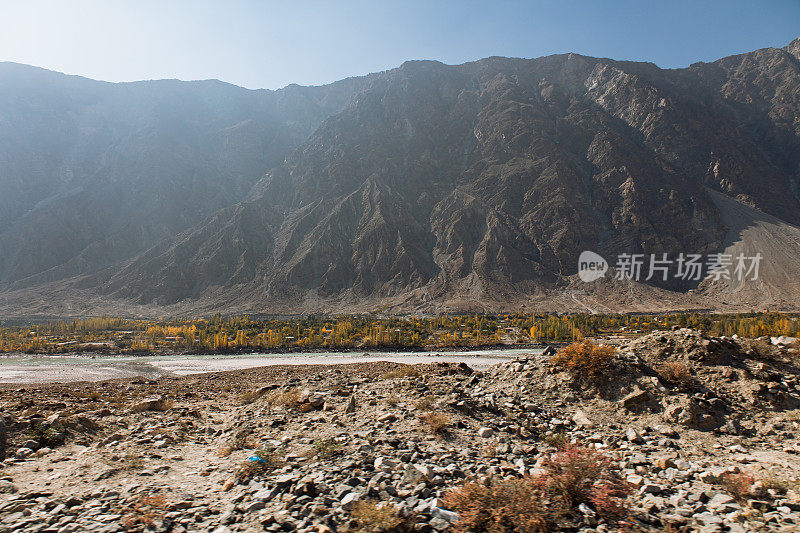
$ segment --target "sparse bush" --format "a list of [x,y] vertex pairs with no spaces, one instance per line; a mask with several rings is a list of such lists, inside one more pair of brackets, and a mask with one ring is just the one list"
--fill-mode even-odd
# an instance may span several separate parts
[[416,409],[424,411],[428,411],[432,410],[435,402],[435,397],[432,395],[428,395],[419,400],[415,405]]
[[266,390],[260,388],[254,391],[249,391],[242,394],[237,398],[239,405],[247,405],[252,403],[256,401],[262,397],[266,394]]
[[688,367],[684,362],[675,361],[665,363],[658,368],[659,375],[665,380],[670,383],[676,385],[682,389],[689,389],[694,383],[694,379]]
[[500,533],[512,532],[525,533],[545,533],[551,531],[554,524],[566,509],[557,502],[545,500],[537,479],[530,477],[516,479],[493,480],[486,485],[474,482],[466,482],[445,494],[443,501],[447,508],[458,513],[460,518],[454,525],[453,530],[457,533],[481,533],[485,532]]
[[546,434],[543,440],[547,445],[558,449],[564,448],[570,444],[569,438],[566,434],[566,432],[562,430]]
[[160,517],[165,513],[168,506],[168,502],[162,494],[143,494],[133,501],[123,515],[121,523],[124,529],[129,530],[142,526],[145,528],[152,528],[155,524],[155,520]]
[[163,412],[172,409],[174,405],[174,400],[170,398],[162,398],[158,400],[150,402],[144,402],[136,404],[131,408],[131,412],[135,413],[147,411],[152,411]]
[[615,354],[614,347],[598,345],[588,340],[577,343],[573,343],[559,351],[552,359],[554,365],[564,368],[575,377],[592,381],[597,381],[606,377],[610,373]]
[[265,446],[253,452],[253,455],[241,464],[238,469],[235,476],[237,483],[244,483],[248,481],[255,475],[259,473],[268,472],[273,470],[279,466],[280,462],[273,448]]
[[600,517],[612,521],[623,519],[627,513],[627,499],[631,492],[630,487],[620,478],[618,470],[609,459],[591,448],[571,446],[551,455],[545,464],[544,473],[537,476],[514,479],[493,480],[485,484],[467,482],[445,494],[443,499],[446,507],[460,514],[461,520],[455,524],[455,531],[463,533],[492,532],[518,532],[533,533],[550,531],[560,523],[566,513],[580,505],[584,504],[594,509]]
[[64,444],[64,434],[48,424],[41,422],[39,422],[34,424],[28,436],[31,439],[36,441],[40,447],[45,447],[54,448],[60,445]]
[[785,494],[788,490],[793,490],[797,491],[798,487],[798,483],[792,481],[786,477],[773,472],[768,472],[759,478],[765,490],[771,489],[780,494]]
[[268,408],[279,406],[289,409],[298,408],[301,404],[301,393],[296,387],[292,387],[285,391],[276,391],[269,395],[266,401]]
[[227,457],[234,451],[244,449],[248,447],[248,442],[249,438],[252,433],[252,428],[248,427],[245,427],[236,431],[231,438],[228,444],[221,447],[218,454],[222,457]]
[[752,475],[744,473],[730,473],[723,476],[721,484],[725,491],[738,500],[743,501],[747,499],[751,496],[751,492],[755,479]]
[[407,377],[419,377],[420,375],[419,370],[415,366],[409,365],[404,365],[386,373],[381,376],[382,379],[391,379]]
[[599,515],[609,518],[619,518],[625,513],[625,500],[630,493],[630,487],[622,479],[610,459],[591,448],[569,445],[551,455],[546,464],[547,472],[542,479],[548,493],[558,494],[570,508],[582,504],[592,504]]
[[315,450],[320,459],[328,459],[341,453],[342,446],[339,442],[332,438],[327,438],[323,439],[316,439],[313,444]]
[[360,530],[369,533],[380,533],[394,531],[402,522],[391,505],[378,503],[373,501],[368,500],[359,502],[355,505],[351,512],[351,516],[358,522]]
[[433,412],[427,412],[420,415],[419,419],[421,423],[428,427],[429,431],[434,434],[441,437],[448,437],[451,421],[447,415]]

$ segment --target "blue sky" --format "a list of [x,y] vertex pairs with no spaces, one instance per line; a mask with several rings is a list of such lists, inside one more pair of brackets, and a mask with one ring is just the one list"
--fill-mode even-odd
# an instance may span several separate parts
[[671,1],[629,0],[491,1],[351,1],[147,0],[0,0],[0,61],[14,61],[113,82],[160,78],[203,79],[215,78],[251,88],[278,88],[290,83],[317,84],[395,67],[409,59],[436,59],[448,63],[459,63],[493,55],[532,57],[571,51],[594,56],[651,61],[667,69],[769,46],[784,46],[800,34],[800,0],[715,0]]

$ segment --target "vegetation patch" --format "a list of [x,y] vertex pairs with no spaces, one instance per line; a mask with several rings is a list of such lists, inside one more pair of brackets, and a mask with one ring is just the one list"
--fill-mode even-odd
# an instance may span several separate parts
[[397,531],[402,522],[397,513],[391,505],[387,504],[383,504],[370,500],[357,502],[349,514],[358,522],[358,531],[362,531],[368,533],[382,533],[386,532]]
[[451,421],[450,417],[444,414],[433,412],[427,412],[420,415],[419,419],[422,424],[427,427],[429,432],[440,437],[445,438],[449,436]]
[[620,478],[618,470],[609,459],[590,448],[571,446],[551,455],[546,463],[544,472],[540,475],[492,480],[486,483],[467,482],[445,494],[443,501],[447,508],[459,514],[460,520],[454,524],[454,531],[463,533],[494,532],[550,532],[560,525],[582,504],[588,506],[604,519],[611,521],[621,521],[628,513],[627,498],[632,492],[630,487]]
[[587,340],[577,343],[570,344],[555,354],[552,359],[553,364],[566,370],[576,378],[589,381],[596,382],[605,379],[612,370],[615,357],[615,349],[610,346],[599,345]]

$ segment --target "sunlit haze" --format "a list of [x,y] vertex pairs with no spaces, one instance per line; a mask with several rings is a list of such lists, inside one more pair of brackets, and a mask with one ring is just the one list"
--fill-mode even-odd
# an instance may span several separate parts
[[161,78],[218,79],[251,88],[279,88],[290,83],[323,84],[342,78],[392,68],[409,59],[434,59],[453,64],[495,55],[529,57],[566,52],[621,59],[653,61],[662,67],[678,67],[769,46],[783,46],[800,33],[800,3],[795,0],[739,1],[682,1],[663,3],[632,1],[498,1],[489,3],[469,1],[379,1],[305,2],[111,1],[107,0],[37,1],[3,1],[0,5],[0,61],[12,61],[108,81],[126,81]]

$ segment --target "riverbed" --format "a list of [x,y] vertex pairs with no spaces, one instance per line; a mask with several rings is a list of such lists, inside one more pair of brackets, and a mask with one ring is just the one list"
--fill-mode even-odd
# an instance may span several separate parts
[[413,364],[439,362],[463,362],[475,369],[484,369],[498,363],[542,352],[541,349],[500,349],[469,351],[451,351],[439,354],[434,352],[383,352],[375,353],[353,352],[267,354],[145,356],[141,357],[125,356],[14,356],[0,357],[0,384],[17,383],[62,383],[82,381],[99,381],[118,378],[152,378],[244,369],[276,365],[330,365],[385,361]]

